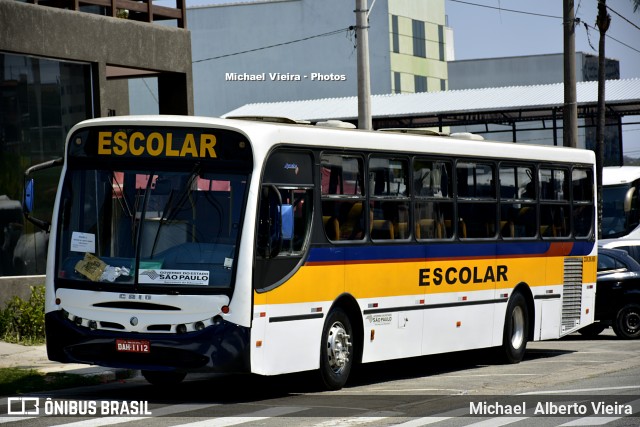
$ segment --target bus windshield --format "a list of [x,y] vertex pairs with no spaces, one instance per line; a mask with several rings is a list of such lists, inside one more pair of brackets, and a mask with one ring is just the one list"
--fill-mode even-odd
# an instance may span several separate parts
[[629,191],[632,187],[630,184],[615,185],[603,186],[602,192],[603,208],[601,227],[602,234],[601,238],[615,238],[625,236],[638,225],[637,214],[637,209],[625,208],[625,202],[628,198],[631,204],[637,206],[637,195],[634,197],[629,197]]
[[106,288],[124,288],[130,291],[149,290],[154,287],[162,291],[196,293],[205,289],[210,292],[231,287],[239,234],[239,225],[246,195],[247,174],[214,172],[202,169],[199,162],[190,170],[152,170],[111,167],[107,169],[76,169],[67,171],[61,193],[57,247],[57,285],[86,289]]

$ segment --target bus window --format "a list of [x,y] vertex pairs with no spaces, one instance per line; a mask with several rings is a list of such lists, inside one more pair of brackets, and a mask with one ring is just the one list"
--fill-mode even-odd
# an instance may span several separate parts
[[369,231],[372,240],[386,240],[407,239],[411,237],[409,210],[408,183],[408,160],[395,158],[371,157],[369,161],[369,188],[371,205]]
[[541,168],[539,172],[540,192],[541,203],[540,204],[540,234],[544,237],[566,237],[569,235],[570,215],[569,194],[568,187],[570,183],[567,169],[559,169]]
[[593,222],[594,210],[593,177],[591,169],[583,168],[575,168],[572,172],[572,195],[573,199],[572,210],[573,232],[576,237],[589,237],[592,231],[591,227]]
[[496,222],[497,214],[496,210],[495,183],[495,169],[492,164],[475,162],[458,162],[456,166],[458,206],[458,233],[460,238],[488,238],[493,237],[497,234]]
[[361,157],[324,153],[321,159],[322,216],[326,237],[331,241],[364,240],[366,228],[364,202],[363,162]]
[[454,222],[453,217],[452,164],[448,161],[417,158],[413,161],[414,204],[415,234],[417,239],[446,239],[453,237]]
[[529,237],[531,238],[535,237],[537,233],[536,228],[537,221],[536,214],[536,196],[535,192],[534,167],[530,165],[514,165],[502,164],[499,169],[500,187],[500,235],[504,238]]
[[[282,206],[289,206],[292,212],[293,221],[291,234],[283,233],[283,243],[280,255],[287,255],[300,254],[303,250],[305,246],[311,221],[312,205],[312,201],[313,193],[311,189],[286,189],[282,188],[280,192],[282,202]],[[285,228],[283,223],[283,229]]]
[[[274,227],[274,221],[278,223],[279,228],[276,232],[282,241],[277,253],[271,253],[265,257],[301,255],[305,247],[310,232],[313,195],[313,161],[310,153],[296,150],[279,149],[271,153],[266,165],[263,180],[264,184],[259,216],[260,222],[264,222],[265,226],[258,229],[264,232]],[[263,245],[258,245],[259,251],[264,253]],[[262,238],[265,242],[270,240]]]

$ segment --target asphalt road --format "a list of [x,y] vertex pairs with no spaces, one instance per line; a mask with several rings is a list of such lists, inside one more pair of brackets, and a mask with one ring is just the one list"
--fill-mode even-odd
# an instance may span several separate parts
[[[227,426],[236,425],[278,427],[287,426],[396,426],[411,427],[424,425],[445,426],[562,426],[583,425],[640,426],[640,340],[628,341],[619,340],[609,329],[595,339],[585,339],[577,334],[560,340],[530,343],[524,361],[516,365],[496,365],[491,351],[475,351],[364,365],[342,391],[322,392],[314,372],[276,377],[192,375],[180,385],[165,390],[148,385],[141,377],[104,385],[66,390],[0,400],[0,424],[16,426],[90,425],[163,426]],[[22,402],[30,409],[37,399],[39,406],[39,415],[7,415],[9,403],[14,413]],[[52,415],[55,413],[67,415],[75,410],[75,416]]]

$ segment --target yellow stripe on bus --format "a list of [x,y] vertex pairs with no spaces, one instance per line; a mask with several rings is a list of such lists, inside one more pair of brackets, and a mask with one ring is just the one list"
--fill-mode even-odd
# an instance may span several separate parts
[[[415,261],[391,263],[352,263],[341,265],[322,265],[304,266],[285,283],[276,288],[265,293],[257,294],[254,299],[256,304],[283,304],[331,301],[345,291],[357,298],[369,298],[411,295],[477,291],[512,288],[523,282],[531,287],[557,285],[564,283],[563,270],[565,257],[533,258],[514,258],[471,260],[453,260]],[[583,282],[595,283],[595,263],[584,262],[583,267]]]

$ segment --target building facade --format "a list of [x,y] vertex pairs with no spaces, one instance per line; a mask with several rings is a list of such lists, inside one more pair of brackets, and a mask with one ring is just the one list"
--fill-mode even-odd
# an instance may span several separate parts
[[[512,57],[484,58],[465,60],[456,60],[448,62],[449,89],[454,90],[547,84],[560,83],[564,81],[564,53],[529,55]],[[575,52],[576,82],[591,81],[597,81],[598,75],[598,56],[582,52]],[[620,65],[618,60],[606,58],[606,80],[620,79]]]
[[[78,122],[87,118],[129,114],[128,80],[153,74],[159,83],[159,110],[164,113],[193,114],[190,37],[178,10],[168,11],[174,23],[173,27],[154,24],[152,20],[170,17],[148,12],[148,2],[142,2],[137,7],[140,11],[126,14],[119,19],[110,7],[97,6],[97,0],[79,2],[34,0],[37,4],[8,0],[0,0],[0,282],[8,277],[43,274],[45,270],[48,233],[23,220],[21,204],[24,172],[30,166],[63,156],[66,133]],[[34,214],[41,218],[50,218],[60,170],[51,169],[36,177],[37,203]]]
[[[187,14],[192,41],[195,115],[219,116],[247,103],[270,102],[351,96],[357,94],[355,17],[353,0],[265,0],[188,8]],[[445,26],[444,0],[379,0],[370,4],[368,36],[369,40],[371,94],[406,93],[447,89],[447,30]],[[137,113],[157,113],[155,82],[151,79],[131,83],[130,89],[133,94],[131,110]]]

